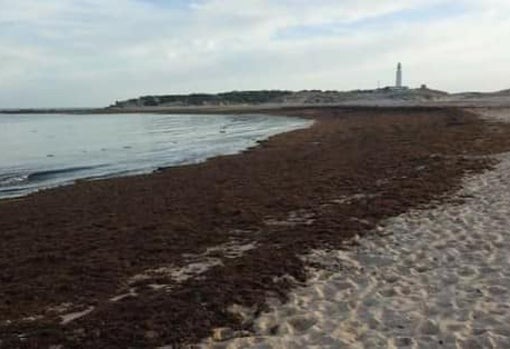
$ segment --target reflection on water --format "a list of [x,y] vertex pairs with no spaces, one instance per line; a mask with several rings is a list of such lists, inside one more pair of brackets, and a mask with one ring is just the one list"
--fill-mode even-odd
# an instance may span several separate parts
[[0,115],[0,198],[21,196],[40,189],[68,184],[78,179],[92,179],[146,173],[160,167],[180,165],[198,162],[217,155],[236,153],[248,147],[255,145],[257,141],[282,132],[309,126],[311,122],[296,118],[276,117],[261,115],[230,116],[226,115],[154,115],[140,114],[106,115],[45,115]]

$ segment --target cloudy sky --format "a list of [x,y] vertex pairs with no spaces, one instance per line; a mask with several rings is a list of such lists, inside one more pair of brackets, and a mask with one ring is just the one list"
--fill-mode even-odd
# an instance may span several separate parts
[[23,107],[38,107],[103,106],[119,100],[141,95],[198,92],[215,92],[250,89],[329,89],[342,90],[372,88],[393,83],[395,66],[399,60],[403,62],[405,83],[414,87],[424,82],[433,88],[451,91],[479,90],[488,91],[510,88],[510,1],[506,0],[65,0],[0,0],[0,108]]

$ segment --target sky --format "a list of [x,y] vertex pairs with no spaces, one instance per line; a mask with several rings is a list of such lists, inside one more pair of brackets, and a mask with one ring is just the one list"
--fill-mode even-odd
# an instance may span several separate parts
[[432,88],[453,92],[466,91],[494,91],[510,88],[510,0],[181,0],[0,0],[0,108],[35,107],[101,107],[122,100],[145,95],[202,92],[212,93],[236,90],[277,89],[299,90],[308,89],[339,90],[368,89],[394,84],[396,63],[403,62],[404,84],[414,87],[425,84]]

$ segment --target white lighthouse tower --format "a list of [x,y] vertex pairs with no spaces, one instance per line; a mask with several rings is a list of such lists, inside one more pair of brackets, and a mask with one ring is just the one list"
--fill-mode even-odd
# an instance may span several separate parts
[[401,63],[398,63],[397,67],[396,78],[396,83],[395,87],[398,89],[402,89],[402,67]]

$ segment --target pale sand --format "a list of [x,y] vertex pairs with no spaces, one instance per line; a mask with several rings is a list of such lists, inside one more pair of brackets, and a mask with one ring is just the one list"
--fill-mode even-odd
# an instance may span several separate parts
[[[207,248],[205,252],[201,254],[182,254],[188,263],[181,267],[171,266],[166,266],[155,269],[147,270],[130,278],[128,284],[134,284],[141,281],[159,278],[164,278],[169,280],[170,284],[151,284],[152,288],[158,289],[163,288],[170,288],[177,284],[198,276],[206,272],[210,269],[214,267],[223,265],[223,259],[233,259],[241,257],[245,253],[256,248],[257,242],[242,242],[234,240],[223,244]],[[124,294],[110,299],[113,300],[119,300],[118,297],[124,298]],[[130,289],[130,295],[134,291]]]
[[[203,343],[202,347],[225,348],[510,348],[510,153],[497,156],[501,161],[493,170],[465,179],[463,188],[454,199],[462,199],[462,203],[456,200],[433,209],[411,211],[398,217],[388,220],[374,232],[359,240],[360,246],[344,251],[317,251],[306,257],[324,266],[319,270],[313,270],[307,286],[295,290],[286,304],[273,304],[270,311],[255,320],[255,334],[237,334],[227,329],[217,329],[212,337]],[[510,120],[509,111],[492,111],[484,116]]]

